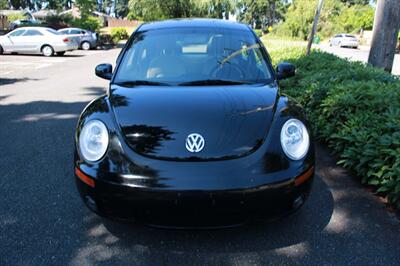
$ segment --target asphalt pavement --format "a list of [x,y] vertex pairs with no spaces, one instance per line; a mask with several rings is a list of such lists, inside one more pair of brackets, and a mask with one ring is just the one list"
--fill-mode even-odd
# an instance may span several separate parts
[[300,212],[280,220],[266,222],[258,221],[238,228],[219,230],[185,231],[155,229],[144,226],[116,222],[101,218],[90,212],[82,203],[75,186],[73,174],[73,138],[78,116],[88,102],[106,91],[108,82],[94,76],[94,67],[100,63],[114,63],[119,50],[75,52],[63,57],[45,58],[38,56],[0,56],[0,265],[232,265],[290,265],[294,264],[319,265],[400,265],[400,221],[387,210],[383,202],[360,185],[359,181],[342,168],[335,165],[335,159],[323,145],[317,145],[317,165],[315,182],[310,198]]
[[[341,48],[336,46],[334,47],[330,47],[327,43],[323,43],[314,47],[321,49],[323,51],[334,54],[342,58],[346,58],[352,61],[368,62],[369,52],[370,47],[366,46],[361,46],[357,49],[343,47]],[[395,75],[400,75],[400,54],[396,53],[394,59],[392,69],[392,74]]]

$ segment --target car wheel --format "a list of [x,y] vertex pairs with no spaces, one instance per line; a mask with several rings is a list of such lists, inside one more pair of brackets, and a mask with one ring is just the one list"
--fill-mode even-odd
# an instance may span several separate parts
[[57,54],[56,52],[57,56],[63,56],[65,53],[65,51],[61,52],[57,52]]
[[2,55],[4,51],[1,45],[0,47],[0,55]]
[[53,55],[54,53],[54,51],[52,47],[48,45],[46,45],[42,47],[41,51],[44,56],[49,57]]
[[82,41],[81,48],[84,50],[90,50],[91,46],[89,42],[85,41],[83,43]]

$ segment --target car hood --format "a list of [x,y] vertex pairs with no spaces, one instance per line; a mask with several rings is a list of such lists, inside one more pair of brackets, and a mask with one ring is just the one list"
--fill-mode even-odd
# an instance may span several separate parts
[[[263,142],[271,125],[278,95],[278,90],[275,84],[270,85],[200,86],[185,87],[161,86],[136,86],[132,88],[128,88],[112,85],[110,92],[110,102],[118,125],[128,145],[137,153],[159,159],[174,160],[214,160],[234,158],[244,156],[256,150]],[[186,141],[189,135],[194,133],[200,134],[204,139],[205,144],[202,150],[194,153],[189,151],[186,146]]]

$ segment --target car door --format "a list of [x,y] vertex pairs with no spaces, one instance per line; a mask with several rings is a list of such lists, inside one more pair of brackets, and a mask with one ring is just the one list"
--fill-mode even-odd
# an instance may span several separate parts
[[18,52],[22,42],[23,44],[23,40],[21,35],[27,30],[23,29],[17,29],[6,35],[4,39],[4,44],[2,44],[4,51],[9,52]]
[[84,35],[83,35],[81,30],[75,29],[71,29],[70,31],[70,35],[72,35],[74,41],[77,42],[78,45],[80,45],[83,40]]
[[23,38],[24,36],[23,42],[21,45],[21,50],[24,52],[33,53],[39,51],[42,44],[44,44],[44,36],[39,30],[35,29],[27,29],[22,35]]

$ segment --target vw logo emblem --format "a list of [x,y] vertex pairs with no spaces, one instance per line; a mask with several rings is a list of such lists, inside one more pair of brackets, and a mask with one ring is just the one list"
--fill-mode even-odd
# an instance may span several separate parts
[[186,139],[186,149],[190,152],[195,153],[199,152],[204,148],[205,142],[204,138],[199,134],[195,133],[193,133],[189,135],[188,136]]

